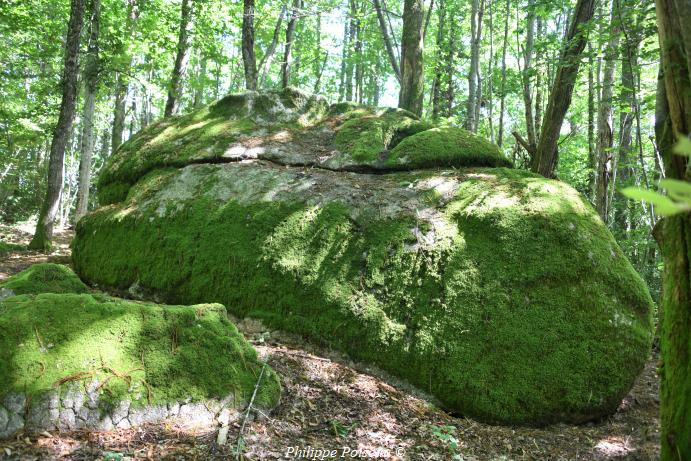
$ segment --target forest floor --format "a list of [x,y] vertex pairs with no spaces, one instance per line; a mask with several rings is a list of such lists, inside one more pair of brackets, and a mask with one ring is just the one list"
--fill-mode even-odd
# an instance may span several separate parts
[[[358,449],[359,459],[426,460],[654,460],[659,459],[659,379],[656,372],[657,354],[653,354],[630,392],[614,415],[599,421],[581,425],[560,424],[541,428],[494,426],[449,415],[430,404],[422,393],[374,368],[350,360],[341,354],[312,344],[297,336],[264,329],[258,321],[244,320],[238,326],[270,365],[281,375],[284,392],[280,405],[268,415],[259,414],[249,419],[242,435],[244,459],[257,460],[294,459],[298,449],[303,450],[301,459],[317,459],[308,449],[328,449],[351,458]],[[172,425],[151,425],[135,429],[104,432],[58,432],[18,435],[14,440],[0,440],[0,460],[96,460],[159,459],[182,460],[234,459],[239,440],[240,424],[230,427],[226,444],[218,445],[216,432],[204,433],[187,432]],[[49,261],[68,264],[71,231],[57,233],[55,251],[50,255],[27,251],[13,251],[0,255],[0,281],[34,263]],[[26,227],[0,225],[0,242],[27,245],[31,235]]]

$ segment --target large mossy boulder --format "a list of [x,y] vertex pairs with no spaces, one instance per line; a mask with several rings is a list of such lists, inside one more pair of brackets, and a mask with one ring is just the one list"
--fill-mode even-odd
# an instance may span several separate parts
[[[181,418],[183,423],[195,421],[213,424],[215,420],[245,405],[251,397],[263,366],[258,360],[256,352],[228,319],[225,308],[218,304],[170,306],[130,301],[94,294],[68,293],[60,286],[54,294],[39,286],[35,294],[16,295],[0,302],[0,437],[6,437],[21,429],[30,430],[130,427],[141,423]],[[268,367],[262,377],[254,404],[266,408],[276,406],[280,395],[280,385],[276,374]],[[22,280],[21,273],[8,281]]]
[[[156,126],[143,131],[113,155],[100,179],[105,187],[124,180],[123,165],[145,165],[113,202],[80,219],[73,245],[74,266],[82,278],[99,285],[173,303],[222,302],[236,315],[257,317],[276,328],[301,333],[380,366],[435,395],[450,410],[488,422],[534,424],[586,421],[613,412],[646,361],[651,341],[651,300],[647,289],[593,209],[569,185],[510,168],[495,146],[460,129],[431,127],[404,111],[337,105],[305,125],[264,124],[259,128],[207,140],[220,155],[211,159],[157,163]],[[184,117],[159,122],[179,127],[166,138],[178,139],[207,108]],[[226,107],[218,120],[247,120],[247,111]],[[263,110],[275,116],[286,107],[279,103]],[[257,95],[232,96],[233,107],[247,107],[237,102]],[[179,141],[180,153],[198,140]],[[250,117],[269,119],[261,110]],[[282,100],[279,93],[265,99]]]

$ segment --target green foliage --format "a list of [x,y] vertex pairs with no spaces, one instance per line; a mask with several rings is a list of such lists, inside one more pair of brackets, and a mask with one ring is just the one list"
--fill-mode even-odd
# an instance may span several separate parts
[[[82,380],[97,379],[103,384],[100,389],[104,401],[113,403],[124,399],[133,401],[134,407],[190,399],[195,401],[235,395],[235,406],[247,402],[253,392],[261,365],[254,350],[227,319],[225,308],[216,304],[189,306],[166,306],[125,301],[100,295],[44,293],[11,297],[0,302],[0,393],[22,392],[32,396]],[[278,377],[273,371],[267,369],[255,401],[260,406],[271,407],[277,403],[280,392]]]
[[[673,179],[663,179],[658,182],[658,188],[663,189],[667,191],[667,196],[657,192],[637,187],[628,187],[621,190],[621,193],[627,197],[632,199],[645,201],[653,205],[657,214],[661,216],[669,216],[689,211],[691,210],[691,184],[685,181]],[[683,156],[691,156],[691,142],[688,138],[682,137],[673,149],[675,154]]]
[[433,436],[445,444],[451,456],[454,461],[464,461],[458,451],[460,447],[460,442],[456,436],[456,427],[448,425],[443,426],[433,425],[430,428]]
[[50,263],[43,263],[33,265],[23,271],[19,272],[0,284],[0,288],[8,289],[17,295],[22,294],[57,293],[84,293],[88,292],[88,287],[66,266]]
[[[442,177],[457,189],[437,211],[449,234],[433,246],[422,246],[410,229],[428,230],[413,214],[384,219],[371,209],[354,218],[350,206],[338,201],[312,201],[303,190],[290,201],[227,200],[215,198],[215,192],[232,186],[244,192],[230,196],[263,197],[296,183],[279,179],[270,169],[260,175],[256,166],[229,163],[148,175],[131,191],[127,202],[102,208],[79,221],[73,246],[75,268],[85,279],[123,292],[132,286],[172,303],[223,302],[237,315],[258,317],[274,328],[300,333],[387,369],[437,396],[447,408],[491,422],[542,424],[560,420],[583,421],[614,411],[644,364],[652,336],[652,302],[646,288],[592,209],[569,186],[516,170],[502,169],[462,170]],[[438,177],[431,171],[378,176],[381,188],[396,190],[399,183],[420,184]],[[194,192],[172,202],[160,202],[161,194],[172,193],[183,174]],[[421,202],[434,199],[434,186],[419,189]],[[220,184],[218,173],[230,175]],[[203,179],[194,183],[192,173]]]

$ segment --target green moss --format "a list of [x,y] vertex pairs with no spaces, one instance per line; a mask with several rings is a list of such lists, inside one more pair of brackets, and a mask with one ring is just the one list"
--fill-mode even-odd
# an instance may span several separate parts
[[[282,201],[275,197],[275,181],[251,176],[252,197],[273,196],[272,201],[235,201],[215,198],[211,188],[201,187],[176,203],[176,209],[157,214],[156,188],[140,183],[142,194],[121,205],[98,210],[78,222],[73,249],[76,270],[87,280],[123,290],[135,283],[172,303],[221,302],[231,307],[234,315],[259,317],[272,326],[306,335],[389,370],[437,396],[448,409],[491,422],[540,424],[558,421],[585,421],[614,411],[645,362],[651,340],[651,300],[645,286],[594,211],[568,186],[521,171],[506,169],[474,169],[439,175],[432,171],[381,175],[381,189],[414,186],[423,204],[446,197],[433,226],[413,214],[384,219],[369,211],[355,220],[347,203],[319,200],[302,189],[295,201]],[[427,233],[434,228],[438,234],[434,245],[422,245],[414,232]]]
[[100,204],[105,205],[124,201],[130,187],[140,178],[148,172],[160,167],[179,167],[194,163],[219,161],[231,145],[247,135],[264,135],[287,126],[305,127],[318,122],[327,111],[328,107],[324,99],[302,93],[292,88],[279,91],[230,95],[210,105],[186,115],[164,119],[147,127],[122,145],[108,160],[98,180],[97,190]]
[[0,242],[0,257],[4,256],[8,253],[18,251],[24,251],[28,248],[24,245],[14,244],[1,241]]
[[337,130],[334,144],[337,148],[350,154],[353,159],[364,164],[373,164],[379,162],[386,151],[394,146],[403,138],[430,128],[430,124],[420,121],[413,115],[406,111],[398,109],[378,110],[370,111],[363,109],[357,109],[346,114],[352,114]]
[[396,168],[464,167],[472,166],[503,167],[511,167],[510,163],[503,155],[496,145],[464,129],[453,127],[443,127],[430,129],[405,138],[392,149],[386,160],[387,167]]
[[0,284],[0,288],[4,288],[10,290],[16,294],[62,293],[84,293],[88,292],[88,287],[79,279],[75,273],[66,266],[50,263],[43,263],[33,265],[21,272],[16,274]]
[[[0,302],[0,388],[0,395],[10,392],[21,392],[32,396],[77,381],[80,373],[86,379],[96,378],[102,383],[101,392],[106,401],[132,400],[136,406],[191,399],[195,401],[236,395],[238,405],[249,399],[256,384],[261,365],[253,348],[227,319],[225,308],[220,305],[170,306],[125,301],[101,296],[97,298],[86,294],[42,294],[35,296],[27,295],[12,297]],[[270,369],[266,370],[256,401],[260,406],[271,407],[277,403],[280,393],[279,377]]]

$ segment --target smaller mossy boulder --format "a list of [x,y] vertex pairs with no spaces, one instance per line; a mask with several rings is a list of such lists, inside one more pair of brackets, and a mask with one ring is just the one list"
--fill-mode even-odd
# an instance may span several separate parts
[[21,272],[11,277],[4,282],[0,283],[0,299],[13,295],[26,294],[53,293],[84,293],[88,292],[88,287],[81,281],[77,275],[66,266],[52,263],[43,263],[33,265]]
[[[259,386],[253,405],[269,409],[276,405],[280,396],[280,384],[277,374],[258,360],[256,352],[228,319],[225,308],[217,303],[188,306],[171,306],[127,301],[100,295],[43,293],[10,297],[0,303],[0,414],[27,418],[25,428],[29,430],[88,427],[104,428],[103,421],[108,420],[107,428],[128,418],[126,427],[151,418],[183,411],[180,406],[201,401],[209,411],[220,412],[222,408],[239,408],[249,401],[258,382]],[[29,402],[25,411],[17,411],[10,402],[18,399]],[[0,427],[0,436],[8,436],[7,428]],[[207,402],[216,402],[214,409]]]
[[412,113],[401,109],[376,109],[356,108],[341,115],[345,120],[336,130],[334,145],[340,151],[348,154],[351,160],[363,166],[376,167],[383,157],[384,153],[406,137],[431,128],[429,123],[421,121]]
[[440,127],[423,131],[404,138],[391,151],[387,157],[386,164],[393,169],[402,168],[413,168],[418,169],[436,167],[454,167],[458,168],[472,166],[499,167],[510,167],[511,163],[504,157],[498,146],[464,129],[455,127]]

